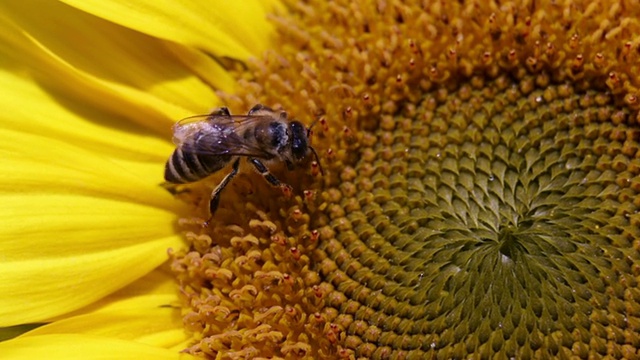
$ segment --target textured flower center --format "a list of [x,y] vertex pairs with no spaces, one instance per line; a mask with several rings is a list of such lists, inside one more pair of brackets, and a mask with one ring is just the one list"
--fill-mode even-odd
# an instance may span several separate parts
[[[184,320],[198,342],[188,351],[213,358],[267,357],[329,359],[341,358],[416,359],[636,358],[640,346],[639,231],[640,181],[638,70],[640,17],[636,8],[619,2],[403,1],[287,1],[289,13],[271,17],[279,28],[277,47],[252,67],[252,75],[240,74],[241,94],[225,97],[228,107],[241,112],[258,102],[283,109],[306,125],[317,121],[312,141],[326,172],[315,178],[309,168],[277,174],[295,190],[289,199],[269,188],[257,174],[240,174],[227,191],[243,197],[223,203],[210,230],[190,227],[191,252],[177,254],[175,265],[189,308]],[[198,194],[207,202],[213,184]]]
[[[337,322],[347,330],[346,346],[356,351],[356,356],[380,356],[384,353],[461,358],[472,352],[489,355],[500,352],[510,357],[554,356],[565,350],[585,356],[587,347],[599,354],[621,355],[625,345],[638,346],[638,299],[638,231],[637,194],[640,184],[636,177],[640,166],[637,156],[640,130],[626,125],[627,114],[614,108],[608,95],[594,92],[576,93],[570,87],[550,85],[533,89],[500,79],[479,89],[468,87],[439,98],[427,96],[413,112],[382,121],[382,129],[366,139],[354,172],[359,175],[341,185],[344,196],[338,205],[348,212],[330,212],[337,239],[322,246],[326,257],[319,271],[335,288],[329,304],[341,313]],[[536,79],[524,78],[518,84],[528,84]],[[350,307],[345,298],[360,305]]]

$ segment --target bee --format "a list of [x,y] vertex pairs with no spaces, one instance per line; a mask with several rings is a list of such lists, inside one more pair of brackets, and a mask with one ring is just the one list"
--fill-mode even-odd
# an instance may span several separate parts
[[231,115],[229,109],[225,107],[220,108],[207,115],[200,115],[187,118],[176,123],[173,128],[173,140],[176,148],[166,162],[164,177],[169,186],[190,183],[203,179],[221,170],[231,163],[231,170],[212,191],[209,204],[209,218],[205,223],[205,227],[210,222],[218,207],[222,191],[238,173],[241,158],[245,158],[270,185],[290,191],[291,187],[283,183],[269,171],[264,161],[284,162],[289,170],[293,170],[306,161],[312,153],[315,158],[321,174],[323,173],[316,150],[309,144],[311,125],[308,129],[298,120],[288,120],[286,112],[274,110],[258,103],[245,115]]

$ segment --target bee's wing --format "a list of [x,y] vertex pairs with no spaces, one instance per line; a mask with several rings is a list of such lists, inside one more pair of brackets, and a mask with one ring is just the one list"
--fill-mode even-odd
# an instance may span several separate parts
[[183,119],[175,123],[172,128],[173,130],[173,136],[172,140],[174,144],[178,147],[182,146],[187,140],[192,138],[199,131],[205,126],[209,120],[210,115],[195,115]]
[[256,144],[245,139],[243,135],[247,129],[253,126],[258,122],[265,121],[272,118],[265,116],[233,115],[212,115],[198,115],[183,119],[174,125],[174,142],[177,146],[181,146],[189,142],[186,140],[196,138],[199,145],[195,152],[204,155],[228,155],[235,156],[264,157],[268,155],[265,151]]

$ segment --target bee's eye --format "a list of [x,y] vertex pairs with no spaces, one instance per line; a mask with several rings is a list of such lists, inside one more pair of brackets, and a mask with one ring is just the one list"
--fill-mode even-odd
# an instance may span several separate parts
[[291,141],[292,152],[294,156],[297,160],[301,160],[306,156],[308,149],[306,130],[302,124],[296,121],[290,123],[292,138],[292,143]]
[[271,146],[275,148],[279,148],[286,144],[282,141],[287,137],[285,135],[287,131],[286,127],[277,122],[272,122],[269,127],[268,133],[271,138],[270,143],[271,141]]

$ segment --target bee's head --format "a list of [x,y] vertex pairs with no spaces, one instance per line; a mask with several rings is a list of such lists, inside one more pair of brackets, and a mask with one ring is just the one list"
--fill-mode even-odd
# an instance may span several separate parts
[[[316,151],[309,143],[309,139],[311,128],[305,128],[303,124],[298,121],[293,121],[290,123],[291,135],[291,150],[294,162],[298,163],[306,159],[309,153],[313,153],[318,164],[320,164]],[[295,164],[287,163],[289,169],[293,168]],[[321,166],[320,168],[321,173],[323,173]]]
[[296,121],[292,121],[290,124],[291,134],[291,150],[294,162],[299,162],[305,159],[309,151],[308,139],[307,134],[307,130],[300,122]]

